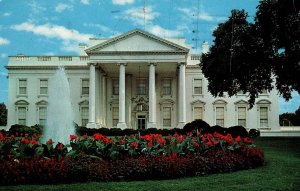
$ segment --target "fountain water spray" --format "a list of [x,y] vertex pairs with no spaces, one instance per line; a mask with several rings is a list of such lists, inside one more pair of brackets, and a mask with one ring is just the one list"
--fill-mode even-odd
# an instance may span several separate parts
[[65,145],[70,143],[69,137],[71,134],[75,134],[75,130],[73,122],[73,112],[71,103],[69,83],[65,72],[64,67],[59,67],[57,71],[49,81],[49,85],[48,89],[49,91],[46,126],[44,129],[42,140],[41,139],[42,143],[46,143],[51,138],[55,145],[60,142]]

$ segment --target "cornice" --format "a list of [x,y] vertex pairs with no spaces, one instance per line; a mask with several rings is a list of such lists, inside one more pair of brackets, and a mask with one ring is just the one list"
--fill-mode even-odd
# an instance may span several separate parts
[[174,54],[182,55],[186,55],[187,53],[188,52],[180,51],[107,51],[101,52],[93,51],[88,54],[93,55],[167,55],[176,55]]
[[[50,70],[55,70],[59,67],[57,66],[22,66],[18,65],[20,66],[5,66],[6,69],[11,70],[16,70],[33,69]],[[65,69],[80,70],[85,69],[89,69],[89,67],[87,66],[64,66]]]

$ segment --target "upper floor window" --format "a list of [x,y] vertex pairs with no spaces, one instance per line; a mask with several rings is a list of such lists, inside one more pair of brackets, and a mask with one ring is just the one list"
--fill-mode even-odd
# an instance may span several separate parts
[[194,90],[193,94],[202,94],[202,79],[194,79],[193,86],[193,90]]
[[19,94],[22,95],[26,95],[27,93],[27,79],[19,79]]
[[89,93],[89,79],[82,79],[82,95],[88,95]]
[[146,80],[144,79],[138,79],[137,82],[137,95],[146,95]]
[[119,95],[119,83],[118,79],[115,79],[111,82],[113,82],[113,93],[112,91],[113,95]]
[[163,79],[162,82],[162,95],[171,95],[171,79]]
[[40,94],[43,95],[47,95],[48,93],[48,80],[46,79],[40,79]]

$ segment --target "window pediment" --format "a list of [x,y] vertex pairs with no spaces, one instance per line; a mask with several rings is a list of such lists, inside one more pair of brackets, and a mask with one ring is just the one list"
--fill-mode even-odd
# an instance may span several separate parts
[[49,103],[47,101],[43,100],[40,101],[35,104],[38,105],[47,105]]
[[218,99],[220,100],[215,100],[213,103],[213,105],[220,104],[227,105],[227,102],[224,100]]
[[85,105],[89,105],[89,101],[88,100],[84,100],[78,103],[80,106]]
[[201,105],[205,105],[206,103],[200,100],[196,100],[192,102],[191,101],[191,105],[197,105],[195,104]]
[[30,103],[25,100],[19,100],[15,102],[15,105],[27,105],[25,106],[30,105],[28,104]]
[[268,100],[265,99],[257,101],[257,104],[271,104],[272,102]]

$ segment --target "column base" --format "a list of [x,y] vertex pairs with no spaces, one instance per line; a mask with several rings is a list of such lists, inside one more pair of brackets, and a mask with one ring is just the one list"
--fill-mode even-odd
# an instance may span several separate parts
[[117,128],[123,129],[122,130],[127,128],[127,126],[125,122],[120,122],[117,124]]
[[182,128],[184,127],[186,123],[184,122],[179,122],[176,128],[180,129],[184,129]]
[[100,125],[95,123],[91,123],[89,122],[86,127],[90,129],[97,129],[102,127]]
[[147,125],[147,129],[150,128],[156,128],[156,123],[154,122],[149,122]]

